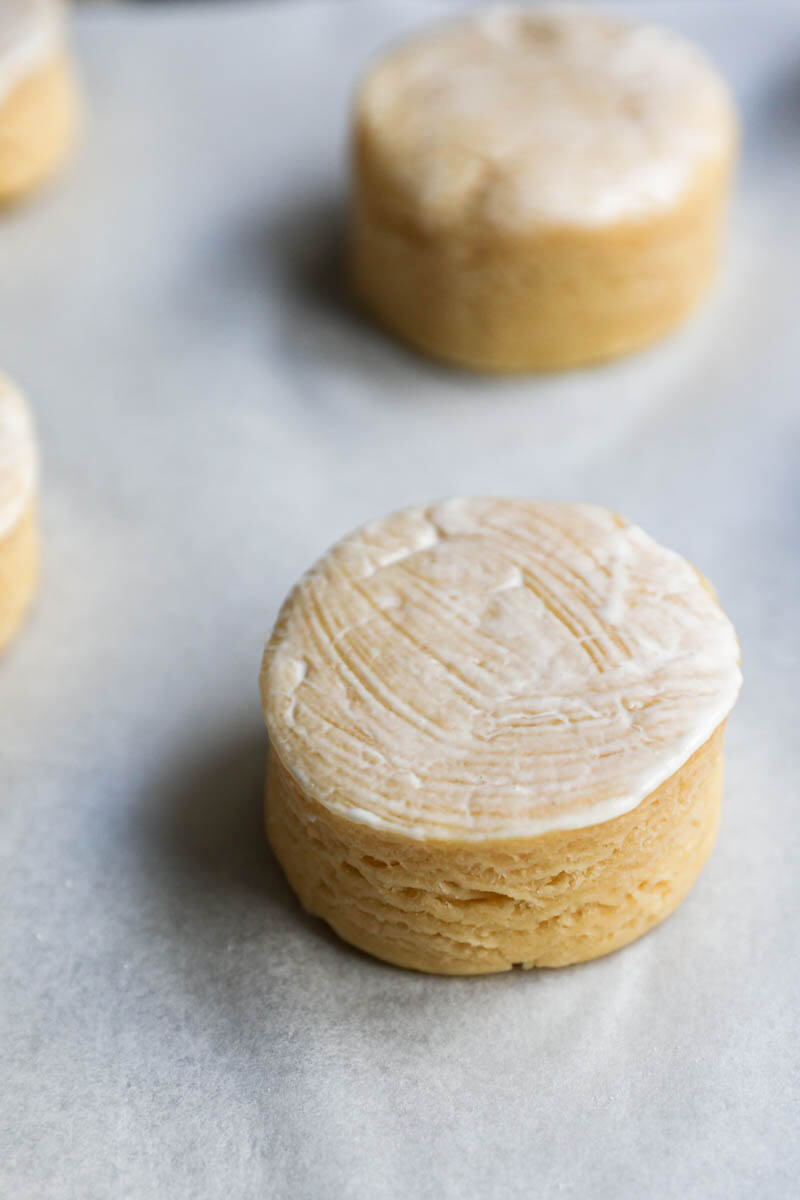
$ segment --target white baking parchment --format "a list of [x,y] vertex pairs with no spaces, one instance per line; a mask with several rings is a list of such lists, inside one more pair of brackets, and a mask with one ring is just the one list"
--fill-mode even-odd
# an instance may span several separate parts
[[[696,37],[730,76],[744,112],[743,153],[724,274],[713,297],[684,329],[656,348],[609,367],[504,381],[452,372],[416,358],[361,322],[346,306],[337,272],[347,103],[358,68],[388,38],[442,13],[442,6],[395,3],[230,3],[83,8],[74,31],[88,99],[84,144],[71,169],[44,195],[0,220],[0,366],[22,384],[34,406],[42,448],[43,581],[30,621],[0,663],[0,1195],[6,1200],[534,1200],[538,1197],[760,1199],[798,1195],[798,1056],[800,504],[800,8],[751,2],[638,6]],[[665,925],[618,955],[577,968],[474,979],[431,978],[390,968],[351,950],[299,910],[262,838],[260,797],[265,742],[256,688],[261,647],[284,594],[309,562],[354,525],[403,505],[464,492],[593,500],[622,512],[698,564],[714,582],[741,635],[746,686],[728,728],[726,805],[717,849],[689,899]]]

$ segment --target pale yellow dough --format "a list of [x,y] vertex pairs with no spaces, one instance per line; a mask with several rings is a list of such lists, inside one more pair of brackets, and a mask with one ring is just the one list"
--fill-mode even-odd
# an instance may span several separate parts
[[35,588],[37,573],[37,540],[35,511],[31,503],[9,533],[0,539],[0,649],[1,651],[17,629],[28,607]]
[[17,628],[29,604],[35,588],[37,573],[36,485],[37,459],[34,437],[27,405],[18,390],[4,377],[0,375],[0,651],[4,647]]
[[491,11],[430,33],[388,54],[369,71],[359,91],[354,116],[351,257],[353,283],[364,304],[389,331],[431,356],[467,367],[497,371],[558,368],[616,356],[653,340],[680,322],[705,291],[714,272],[736,138],[735,111],[725,84],[698,50],[664,29],[628,24],[606,14],[571,8]]
[[392,963],[438,973],[473,974],[524,966],[558,966],[602,955],[637,937],[672,912],[691,886],[711,848],[720,814],[723,727],[741,682],[737,637],[710,588],[691,565],[612,513],[592,506],[474,498],[410,509],[365,527],[341,541],[304,576],[282,609],[264,656],[260,688],[271,745],[266,798],[267,830],[275,852],[303,904],[356,946]]
[[15,202],[40,186],[63,164],[73,144],[78,121],[78,103],[76,83],[65,37],[65,6],[61,0],[0,0],[0,206]]

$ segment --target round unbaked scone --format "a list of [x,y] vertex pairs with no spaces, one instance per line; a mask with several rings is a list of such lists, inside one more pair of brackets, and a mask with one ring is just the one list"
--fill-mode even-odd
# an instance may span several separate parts
[[494,9],[430,33],[389,53],[367,73],[355,105],[351,250],[353,282],[364,303],[388,329],[425,353],[463,366],[488,370],[550,369],[604,359],[635,349],[663,334],[681,320],[708,286],[716,261],[724,206],[737,139],[735,112],[727,86],[702,54],[679,36],[655,26],[630,24],[608,14],[570,7],[526,10]]
[[77,124],[78,101],[70,58],[65,42],[63,6],[58,0],[3,0],[0,4],[0,205],[14,202],[39,185],[61,166],[73,142]]
[[264,656],[260,688],[271,745],[267,784],[267,829],[274,850],[301,902],[354,945],[393,963],[436,973],[467,974],[573,963],[607,953],[639,936],[670,913],[685,896],[711,849],[720,813],[723,726],[741,685],[736,634],[707,584],[690,564],[614,514],[594,506],[469,498],[401,512],[344,538],[305,575],[284,604]]
[[34,590],[37,566],[37,547],[35,509],[37,469],[37,453],[29,412],[21,395],[4,377],[0,376],[0,650],[5,645],[18,626]]

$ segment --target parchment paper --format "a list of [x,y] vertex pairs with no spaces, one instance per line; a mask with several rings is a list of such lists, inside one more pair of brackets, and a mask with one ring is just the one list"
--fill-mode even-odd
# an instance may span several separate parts
[[[360,65],[387,38],[443,12],[441,4],[228,4],[86,8],[76,22],[89,111],[83,149],[70,171],[44,196],[0,221],[0,365],[23,385],[35,407],[43,454],[44,577],[31,620],[0,664],[0,1194],[10,1200],[265,1198],[272,1200],[526,1200],[539,1197],[770,1198],[797,1195],[799,829],[800,299],[800,8],[757,3],[641,5],[704,43],[732,79],[744,111],[744,147],[724,275],[712,299],[679,335],[614,367],[503,382],[446,371],[416,358],[357,320],[344,303],[336,269],[348,95]],[[368,961],[301,914],[263,842],[260,797],[265,742],[255,684],[263,641],[286,590],[327,545],[356,524],[405,504],[463,492],[587,499],[614,507],[696,562],[714,582],[741,635],[746,685],[729,726],[727,793],[719,845],[689,900],[663,927],[625,951],[582,968],[470,980],[426,978]]]

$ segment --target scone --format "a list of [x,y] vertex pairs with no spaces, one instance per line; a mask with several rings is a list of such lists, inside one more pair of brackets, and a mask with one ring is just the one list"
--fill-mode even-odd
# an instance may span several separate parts
[[0,4],[0,206],[15,201],[39,185],[60,167],[72,145],[77,123],[77,95],[71,64],[64,37],[63,5],[58,0],[3,0]]
[[18,626],[34,590],[37,561],[35,507],[37,456],[29,413],[21,395],[6,379],[0,376],[0,650],[5,645]]
[[558,368],[616,356],[654,340],[680,322],[705,291],[713,274],[737,136],[733,104],[724,81],[700,52],[680,37],[655,26],[630,24],[605,13],[571,7],[489,11],[430,33],[388,54],[366,74],[354,112],[351,255],[354,285],[364,304],[387,329],[430,356],[471,368],[502,371]]
[[304,906],[356,946],[394,964],[442,974],[485,974],[519,966],[559,966],[603,955],[638,937],[673,911],[689,890],[712,847],[719,819],[724,724],[741,684],[736,634],[707,583],[689,563],[606,509],[586,505],[468,498],[412,509],[367,526],[340,542],[303,577],[282,608],[263,660],[260,689],[271,746],[267,785],[267,830],[276,855]]

